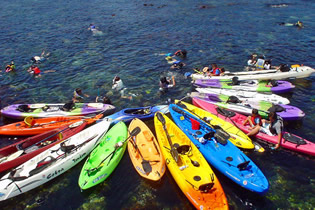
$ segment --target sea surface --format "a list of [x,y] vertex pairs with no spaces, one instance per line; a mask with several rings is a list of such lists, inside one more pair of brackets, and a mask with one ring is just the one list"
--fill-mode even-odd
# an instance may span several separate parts
[[[189,78],[184,78],[184,73],[190,71],[195,67],[201,67],[214,62],[229,71],[242,71],[251,53],[260,53],[271,59],[274,66],[282,63],[293,64],[303,64],[315,68],[315,0],[263,0],[259,1],[245,0],[207,0],[203,1],[195,0],[170,1],[160,0],[153,1],[125,0],[93,0],[87,1],[71,0],[13,0],[1,1],[0,14],[0,68],[0,94],[2,107],[15,103],[64,103],[71,100],[74,88],[80,88],[89,96],[85,102],[93,102],[97,95],[108,95],[118,110],[129,107],[164,104],[170,99],[180,99],[193,90]],[[160,182],[154,183],[145,180],[136,173],[126,153],[120,164],[111,176],[103,183],[89,190],[81,192],[77,183],[83,161],[72,169],[46,184],[22,195],[0,203],[0,209],[193,209],[193,207],[178,187],[168,171]],[[245,152],[260,168],[268,179],[270,184],[270,191],[264,196],[260,196],[243,189],[215,170],[227,196],[230,209],[315,209],[315,166],[314,158],[298,154],[282,149],[278,151],[271,151],[266,144],[261,143],[266,149],[265,153]],[[296,87],[292,93],[284,95],[290,99],[292,105],[301,108],[306,114],[303,120],[286,124],[286,129],[315,143],[315,109],[314,102],[315,76],[291,81]],[[173,53],[179,49],[186,49],[188,53],[183,70],[171,70],[165,59],[164,53]],[[30,64],[30,58],[40,54],[43,50],[50,55],[39,66],[42,71],[42,77],[36,79],[26,71]],[[160,76],[170,77],[175,76],[176,86],[166,94],[160,94],[158,88]],[[112,80],[115,75],[121,77],[127,89],[124,93],[134,99],[120,98],[120,93],[111,89]],[[294,23],[300,20],[305,24],[303,29],[278,25],[282,22]],[[17,70],[13,73],[5,73],[4,68],[12,59],[15,63]],[[13,137],[1,137],[0,147],[2,147],[18,140]],[[87,29],[92,22],[102,31],[95,35]],[[2,118],[0,124],[13,122]],[[152,120],[146,123],[154,130]]]

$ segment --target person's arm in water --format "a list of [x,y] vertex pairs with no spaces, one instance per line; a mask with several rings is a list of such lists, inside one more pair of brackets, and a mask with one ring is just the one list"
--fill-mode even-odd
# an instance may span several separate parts
[[278,141],[275,147],[275,149],[278,149],[280,146],[282,137],[282,133],[281,131],[278,135]]
[[172,83],[174,87],[176,83],[175,84],[175,79],[173,75],[172,78]]

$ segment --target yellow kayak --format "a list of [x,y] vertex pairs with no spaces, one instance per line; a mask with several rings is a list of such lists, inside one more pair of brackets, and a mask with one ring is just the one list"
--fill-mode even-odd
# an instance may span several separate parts
[[151,131],[144,122],[137,118],[136,118],[131,121],[128,129],[131,131],[137,127],[141,128],[141,132],[128,141],[128,152],[131,160],[135,168],[139,175],[150,180],[157,181],[161,179],[165,172],[165,161],[163,157],[158,143],[155,137]]
[[219,181],[213,172],[208,163],[197,148],[183,132],[178,128],[174,122],[170,120],[167,116],[157,111],[154,118],[154,122],[157,138],[168,168],[176,182],[184,194],[197,209],[228,209],[228,205],[226,197],[222,187]]
[[231,136],[229,139],[234,145],[240,148],[245,149],[254,149],[255,146],[250,138],[242,131],[234,125],[230,123],[225,121],[217,116],[193,105],[182,101],[175,100],[175,103],[188,111],[194,115],[203,119],[206,118],[210,121],[209,125],[213,127],[218,126],[219,126]]

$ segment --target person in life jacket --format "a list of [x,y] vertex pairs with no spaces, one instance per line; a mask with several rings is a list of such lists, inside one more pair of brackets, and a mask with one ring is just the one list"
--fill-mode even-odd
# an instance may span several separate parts
[[5,69],[6,72],[9,72],[15,70],[15,65],[13,61],[11,61],[11,64],[8,64]]
[[187,52],[184,48],[183,50],[179,50],[174,53],[174,55],[183,59],[185,59],[187,56]]
[[187,65],[179,60],[174,62],[173,63],[170,68],[173,69],[180,69],[185,66]]
[[96,26],[92,23],[91,23],[88,29],[89,30],[93,31],[97,31],[97,30]]
[[89,95],[85,94],[83,94],[81,89],[80,88],[76,88],[73,93],[73,97],[72,101],[75,103],[77,102],[82,103],[84,98],[85,97],[89,97]]
[[203,71],[205,76],[219,76],[225,72],[225,69],[223,68],[220,69],[217,65],[216,63],[212,63],[211,65],[211,69],[208,67],[204,67],[202,71]]
[[274,135],[278,136],[278,141],[276,145],[271,149],[277,149],[279,148],[281,144],[281,140],[283,135],[284,130],[283,119],[279,116],[274,111],[270,111],[268,115],[269,122],[268,120],[264,120],[263,123],[267,126],[268,126],[270,133]]
[[253,136],[257,134],[260,130],[262,126],[263,125],[261,116],[259,114],[257,109],[252,109],[252,115],[247,117],[247,118],[243,123],[243,125],[245,125],[249,124],[250,126],[249,130],[250,129],[251,131],[246,135],[249,136]]
[[259,70],[264,69],[265,59],[263,57],[259,57],[257,60],[257,62],[255,64],[256,69]]

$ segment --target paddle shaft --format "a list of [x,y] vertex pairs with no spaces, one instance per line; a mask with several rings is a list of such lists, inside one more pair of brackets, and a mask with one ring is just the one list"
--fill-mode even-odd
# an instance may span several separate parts
[[[51,135],[36,143],[37,144],[41,143],[54,136],[64,131],[69,128],[69,126],[65,128],[52,135]],[[23,143],[17,145],[17,149],[18,148],[22,145],[23,145],[24,141]],[[29,146],[23,149],[25,150],[30,147],[33,146],[32,144],[31,146]]]

